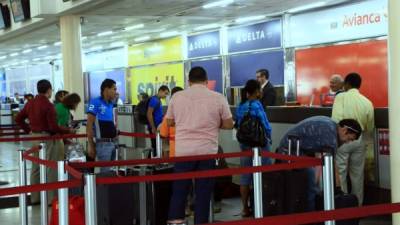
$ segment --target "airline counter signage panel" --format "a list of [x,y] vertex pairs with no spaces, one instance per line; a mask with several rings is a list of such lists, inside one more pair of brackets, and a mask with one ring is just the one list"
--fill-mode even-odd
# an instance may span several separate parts
[[160,63],[179,61],[183,61],[182,46],[182,37],[176,37],[174,38],[168,39],[155,42],[151,42],[139,44],[138,45],[130,46],[128,52],[128,62],[129,66],[136,66],[153,64]]
[[167,85],[171,89],[176,86],[184,88],[184,67],[183,63],[179,63],[175,64],[164,64],[153,66],[135,68],[131,70],[131,92],[132,104],[138,104],[138,95],[141,93],[146,93],[150,96],[155,95],[161,85]]
[[207,56],[220,55],[220,32],[218,31],[214,31],[216,32],[211,32],[197,35],[189,36],[188,39],[188,58],[204,57]]
[[125,71],[123,70],[111,70],[107,71],[100,71],[90,72],[88,73],[89,79],[89,98],[95,98],[101,95],[100,92],[101,83],[107,78],[112,79],[116,82],[117,90],[117,91],[120,95],[119,97],[125,102],[126,98],[125,89],[126,82],[125,81]]
[[221,93],[223,92],[223,90],[222,65],[222,60],[220,59],[211,59],[213,60],[195,61],[191,62],[191,66],[192,68],[198,66],[202,67],[206,70],[208,78],[208,89]]
[[280,18],[279,20],[275,20],[248,26],[233,28],[228,30],[228,50],[230,53],[234,52],[238,52],[255,50],[260,49],[277,48],[281,47],[282,27]]
[[387,1],[377,0],[373,0],[341,7],[292,16],[289,20],[289,35],[287,35],[287,47],[305,46],[309,45],[350,40],[387,35],[388,31],[388,10]]

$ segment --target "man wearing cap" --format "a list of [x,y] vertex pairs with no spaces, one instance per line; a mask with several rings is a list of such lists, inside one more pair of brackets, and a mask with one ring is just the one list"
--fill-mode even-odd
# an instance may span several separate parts
[[351,192],[357,196],[360,205],[362,205],[363,199],[364,171],[366,153],[367,145],[372,144],[372,132],[374,128],[374,107],[370,100],[368,99],[359,92],[362,80],[360,75],[356,73],[349,73],[344,80],[344,88],[346,92],[344,92],[336,96],[332,111],[332,120],[339,121],[345,118],[357,120],[362,129],[362,135],[357,141],[344,145],[338,149],[336,156],[336,165],[339,172],[341,188],[344,192],[348,193],[347,179],[347,175],[350,175],[351,185]]

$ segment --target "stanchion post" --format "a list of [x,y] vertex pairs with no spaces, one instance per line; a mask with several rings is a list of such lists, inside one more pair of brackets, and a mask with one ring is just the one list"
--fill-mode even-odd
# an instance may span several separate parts
[[[69,224],[68,217],[69,212],[68,209],[68,188],[61,188],[59,189],[58,190],[58,197],[59,203],[58,201],[59,207],[59,225],[67,225]],[[58,181],[64,181],[68,180],[68,175],[65,170],[65,161],[58,161]]]
[[214,221],[214,192],[211,193],[210,203],[209,218],[209,223],[213,223]]
[[85,224],[88,225],[97,225],[97,212],[96,191],[96,178],[95,174],[86,174],[85,177],[85,185],[84,189],[85,193]]
[[[21,193],[19,196],[20,219],[20,221],[21,225],[28,225],[28,220],[27,201],[27,197],[26,193]],[[19,186],[25,186],[27,182],[26,181],[26,163],[24,159],[23,155],[25,151],[24,149],[20,149],[19,152]]]
[[159,131],[157,131],[156,136],[156,158],[162,158],[162,141],[161,136]]
[[[262,218],[263,216],[263,211],[262,198],[263,200],[262,193],[262,173],[260,172],[256,172],[254,173],[253,173],[254,193],[254,217],[257,218]],[[255,147],[251,150],[253,150],[253,165],[254,167],[262,165],[261,161],[261,154],[260,149],[259,147]]]
[[[48,191],[44,190],[40,192],[41,206],[40,205],[41,215],[41,225],[47,225],[48,223],[48,213],[47,196],[47,192]],[[46,166],[41,164],[39,165],[40,173],[40,183],[43,184],[47,183],[47,179]],[[43,160],[46,160],[46,144],[44,143],[40,143],[40,148],[41,148],[39,152],[39,158]]]
[[[329,210],[333,210],[335,209],[334,202],[334,173],[333,158],[332,154],[326,152],[323,156],[323,183],[324,203],[324,209],[325,211]],[[333,221],[325,221],[325,225],[335,225],[335,221],[331,220]]]

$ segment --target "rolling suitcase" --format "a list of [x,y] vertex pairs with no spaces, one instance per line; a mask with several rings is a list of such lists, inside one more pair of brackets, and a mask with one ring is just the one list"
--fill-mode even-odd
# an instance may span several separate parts
[[[308,182],[308,174],[307,169],[296,169],[292,170],[280,171],[265,173],[263,175],[263,205],[264,215],[267,216],[296,213],[308,211],[309,210],[308,199],[308,191],[309,187]],[[289,142],[287,155],[300,155],[300,142],[298,137],[294,136],[288,136],[288,142]],[[296,150],[292,151],[292,144],[296,142]],[[283,163],[278,161],[275,163]]]
[[[335,205],[335,209],[345,208],[352,207],[357,207],[358,205],[358,201],[357,197],[353,194],[348,194],[341,192],[337,194],[336,194],[334,198]],[[359,219],[357,218],[358,219],[353,219],[336,221],[336,225],[358,225],[359,223]],[[323,197],[323,193],[319,193],[316,197],[316,209],[319,210],[324,210],[323,204],[324,202]],[[319,223],[315,225],[322,225],[325,223]]]

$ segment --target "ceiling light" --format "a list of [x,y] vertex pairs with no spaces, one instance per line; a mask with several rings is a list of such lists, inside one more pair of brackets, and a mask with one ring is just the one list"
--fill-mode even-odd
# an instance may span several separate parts
[[163,38],[175,36],[179,35],[179,32],[177,31],[168,31],[170,32],[165,32],[160,34],[160,37]]
[[87,39],[86,35],[85,37],[84,35],[82,38],[81,36],[81,41],[83,41]]
[[194,28],[194,30],[198,31],[201,30],[205,30],[209,29],[218,28],[219,26],[219,24],[209,24],[200,26]]
[[135,42],[140,42],[145,41],[150,39],[150,36],[142,36],[144,37],[139,37],[134,39]]
[[32,52],[32,49],[27,49],[21,52],[24,54],[26,54]]
[[39,50],[45,49],[49,46],[46,45],[44,45],[37,48]]
[[144,24],[136,24],[138,25],[128,26],[130,27],[125,27],[124,30],[127,31],[137,29],[143,28],[144,26]]
[[117,42],[114,42],[110,44],[110,47],[121,47],[126,45],[126,43],[121,41]]
[[326,2],[324,2],[320,1],[322,2],[317,2],[301,6],[293,8],[287,11],[290,13],[293,13],[307,10],[320,7],[326,5]]
[[39,61],[43,59],[40,58],[35,58],[31,61]]
[[106,31],[104,32],[99,33],[96,35],[100,37],[101,36],[107,36],[113,34],[113,31]]
[[17,53],[12,53],[8,56],[13,57],[20,55],[18,54],[20,53],[15,52]]
[[98,51],[103,49],[103,47],[101,46],[96,46],[92,47],[88,50],[93,51]]
[[2,57],[1,55],[0,60],[6,59],[8,57],[5,55],[3,56]]
[[234,21],[237,23],[241,23],[253,21],[264,19],[267,16],[261,15],[257,15],[259,16],[251,16],[247,17],[239,18]]
[[203,5],[203,8],[206,9],[214,7],[224,7],[234,2],[234,0],[222,0],[214,2],[207,4]]
[[57,41],[59,42],[55,42],[54,45],[55,46],[60,46],[61,45],[61,41]]

